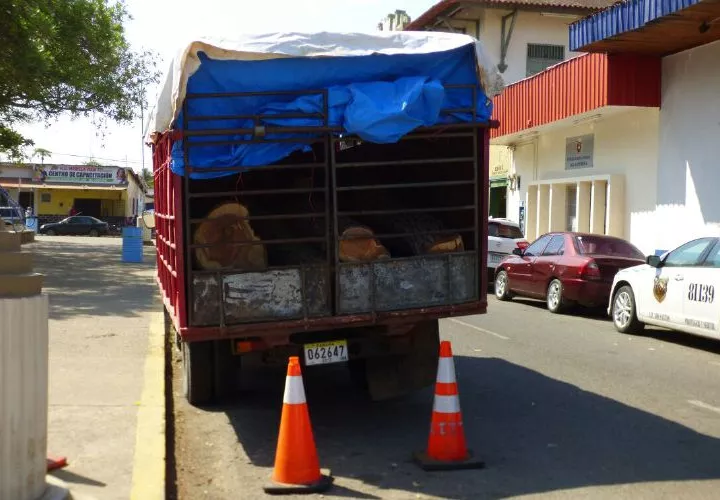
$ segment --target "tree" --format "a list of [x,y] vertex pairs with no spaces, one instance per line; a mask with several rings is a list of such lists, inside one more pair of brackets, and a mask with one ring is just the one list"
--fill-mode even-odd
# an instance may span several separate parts
[[13,130],[13,124],[35,120],[46,120],[67,112],[73,117],[91,116],[101,120],[107,118],[120,122],[128,122],[136,116],[145,100],[144,89],[159,78],[150,52],[140,53],[132,50],[125,36],[123,24],[129,18],[123,0],[0,0],[0,122],[0,151],[12,158],[23,158],[23,148],[32,145],[32,141]]
[[98,167],[103,165],[102,164],[96,160],[92,158],[83,163],[83,165],[90,166],[94,166]]
[[45,158],[51,156],[52,152],[44,148],[35,148],[32,157],[39,156],[41,160],[41,164],[45,164],[44,163]]
[[154,188],[154,175],[151,169],[147,168],[148,167],[143,167],[141,173],[141,175],[144,180],[146,184],[149,188]]

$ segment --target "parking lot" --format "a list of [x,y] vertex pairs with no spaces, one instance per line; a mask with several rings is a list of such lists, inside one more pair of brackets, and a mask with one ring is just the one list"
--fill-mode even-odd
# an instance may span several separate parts
[[[442,338],[452,340],[466,430],[470,447],[488,464],[485,470],[424,473],[409,460],[412,452],[425,447],[432,404],[432,388],[393,402],[371,403],[352,387],[342,366],[325,367],[305,373],[305,384],[321,466],[332,469],[336,483],[324,498],[500,498],[530,496],[550,498],[716,498],[720,482],[720,392],[716,387],[720,369],[720,343],[652,328],[640,337],[618,334],[600,311],[560,316],[547,313],[543,303],[519,299],[504,304],[491,297],[488,315],[442,321]],[[272,469],[282,401],[284,370],[255,369],[244,374],[244,390],[230,405],[195,409],[183,401],[178,377],[181,365],[175,352],[172,449],[171,498],[259,498]]]

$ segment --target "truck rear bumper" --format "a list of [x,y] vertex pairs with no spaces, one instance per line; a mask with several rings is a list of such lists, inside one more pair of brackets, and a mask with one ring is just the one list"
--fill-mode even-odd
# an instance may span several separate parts
[[[373,314],[363,314],[260,323],[226,326],[186,327],[176,328],[183,341],[190,342],[226,339],[257,339],[269,347],[290,344],[290,337],[300,332],[316,332],[339,329],[383,325],[390,327],[399,327],[429,320],[486,313],[487,301],[477,301],[469,303],[379,313]],[[172,320],[177,321],[176,317]]]

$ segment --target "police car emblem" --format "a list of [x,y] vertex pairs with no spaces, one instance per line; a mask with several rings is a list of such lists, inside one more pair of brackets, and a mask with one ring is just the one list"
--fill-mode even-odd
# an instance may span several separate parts
[[667,292],[668,282],[668,278],[655,277],[653,287],[653,294],[656,300],[660,303],[665,299]]

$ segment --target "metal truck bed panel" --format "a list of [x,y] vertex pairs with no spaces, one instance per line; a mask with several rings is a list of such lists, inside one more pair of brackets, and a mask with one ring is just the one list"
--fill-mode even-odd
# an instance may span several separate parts
[[193,285],[194,289],[193,318],[194,326],[206,326],[224,324],[229,325],[241,323],[318,317],[330,314],[328,267],[324,266],[303,266],[305,267],[271,270],[264,272],[253,272],[210,275],[195,275]]
[[364,313],[374,311],[386,311],[462,303],[476,300],[476,282],[478,274],[475,264],[476,258],[474,251],[469,253],[436,255],[368,263],[341,264],[339,274],[339,295],[338,308],[340,314]]

